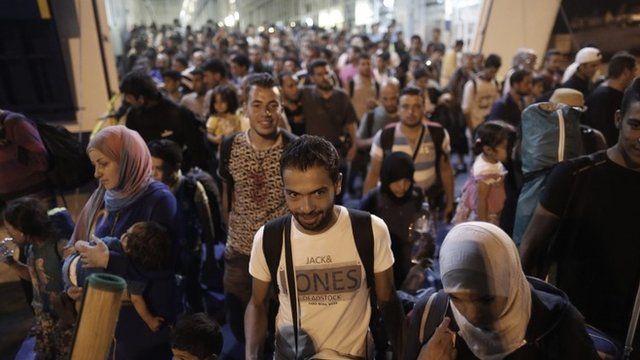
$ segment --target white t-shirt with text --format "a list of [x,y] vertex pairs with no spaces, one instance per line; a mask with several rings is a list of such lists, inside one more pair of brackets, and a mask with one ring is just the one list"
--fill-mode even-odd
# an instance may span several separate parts
[[[366,336],[368,329],[371,311],[364,267],[358,254],[352,232],[348,210],[340,205],[340,212],[337,222],[323,233],[313,235],[305,234],[298,230],[292,219],[291,233],[292,255],[296,277],[296,286],[298,295],[299,327],[298,358],[339,359],[364,357],[366,350]],[[294,341],[290,300],[286,284],[285,252],[283,243],[277,278],[280,305],[276,320],[276,358],[293,358],[295,345]],[[390,268],[394,261],[390,246],[391,242],[387,227],[383,220],[372,215],[372,227],[374,238],[374,273],[380,273]],[[258,230],[254,239],[249,268],[250,274],[257,279],[267,282],[271,282],[271,277],[262,248],[264,226]]]

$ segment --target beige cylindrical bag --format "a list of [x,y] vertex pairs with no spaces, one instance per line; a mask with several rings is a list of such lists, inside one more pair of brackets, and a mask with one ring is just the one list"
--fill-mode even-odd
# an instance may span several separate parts
[[71,352],[71,360],[98,359],[107,359],[112,345],[115,329],[121,305],[121,299],[127,283],[121,278],[110,274],[101,273],[90,275],[86,281],[84,294],[78,322]]

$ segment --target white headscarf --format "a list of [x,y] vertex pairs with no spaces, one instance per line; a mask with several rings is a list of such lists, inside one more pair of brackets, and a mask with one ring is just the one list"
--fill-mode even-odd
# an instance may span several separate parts
[[521,268],[519,256],[515,244],[505,232],[493,224],[481,222],[468,222],[456,226],[447,235],[440,251],[440,268],[445,292],[473,291],[507,298],[506,306],[492,325],[492,330],[488,331],[474,326],[465,318],[451,302],[454,317],[460,329],[459,333],[475,356],[483,360],[502,359],[525,344],[525,336],[531,313],[531,289]]

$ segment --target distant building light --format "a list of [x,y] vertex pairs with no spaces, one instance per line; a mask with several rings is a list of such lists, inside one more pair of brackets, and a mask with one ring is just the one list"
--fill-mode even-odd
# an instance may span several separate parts
[[275,31],[276,30],[272,27],[269,27],[268,29],[268,33],[274,33]]
[[310,27],[313,26],[314,22],[313,21],[310,17],[307,17],[305,20],[305,24]]
[[233,15],[233,16],[236,21],[239,20],[239,14],[236,10]]
[[264,32],[265,29],[264,26],[259,26],[257,29],[258,32],[260,33]]
[[290,27],[292,27],[292,28],[296,26],[296,22],[294,21],[290,22]]
[[235,19],[233,15],[228,15],[230,16],[225,17],[224,22],[225,26],[229,27],[233,27],[235,24]]
[[383,0],[383,6],[384,6],[388,8],[393,8],[394,6],[395,0]]

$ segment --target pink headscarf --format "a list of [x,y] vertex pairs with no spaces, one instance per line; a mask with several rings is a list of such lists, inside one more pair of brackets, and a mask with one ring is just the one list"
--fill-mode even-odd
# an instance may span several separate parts
[[92,226],[98,214],[103,207],[109,212],[120,210],[138,199],[144,192],[152,181],[151,174],[152,170],[151,157],[146,143],[138,133],[122,125],[108,127],[100,131],[89,143],[87,147],[87,153],[94,149],[99,151],[112,160],[116,161],[119,166],[119,178],[118,185],[113,189],[107,191],[101,183],[93,193],[80,214],[73,234],[70,241],[72,243],[78,240],[89,240],[91,236]]

